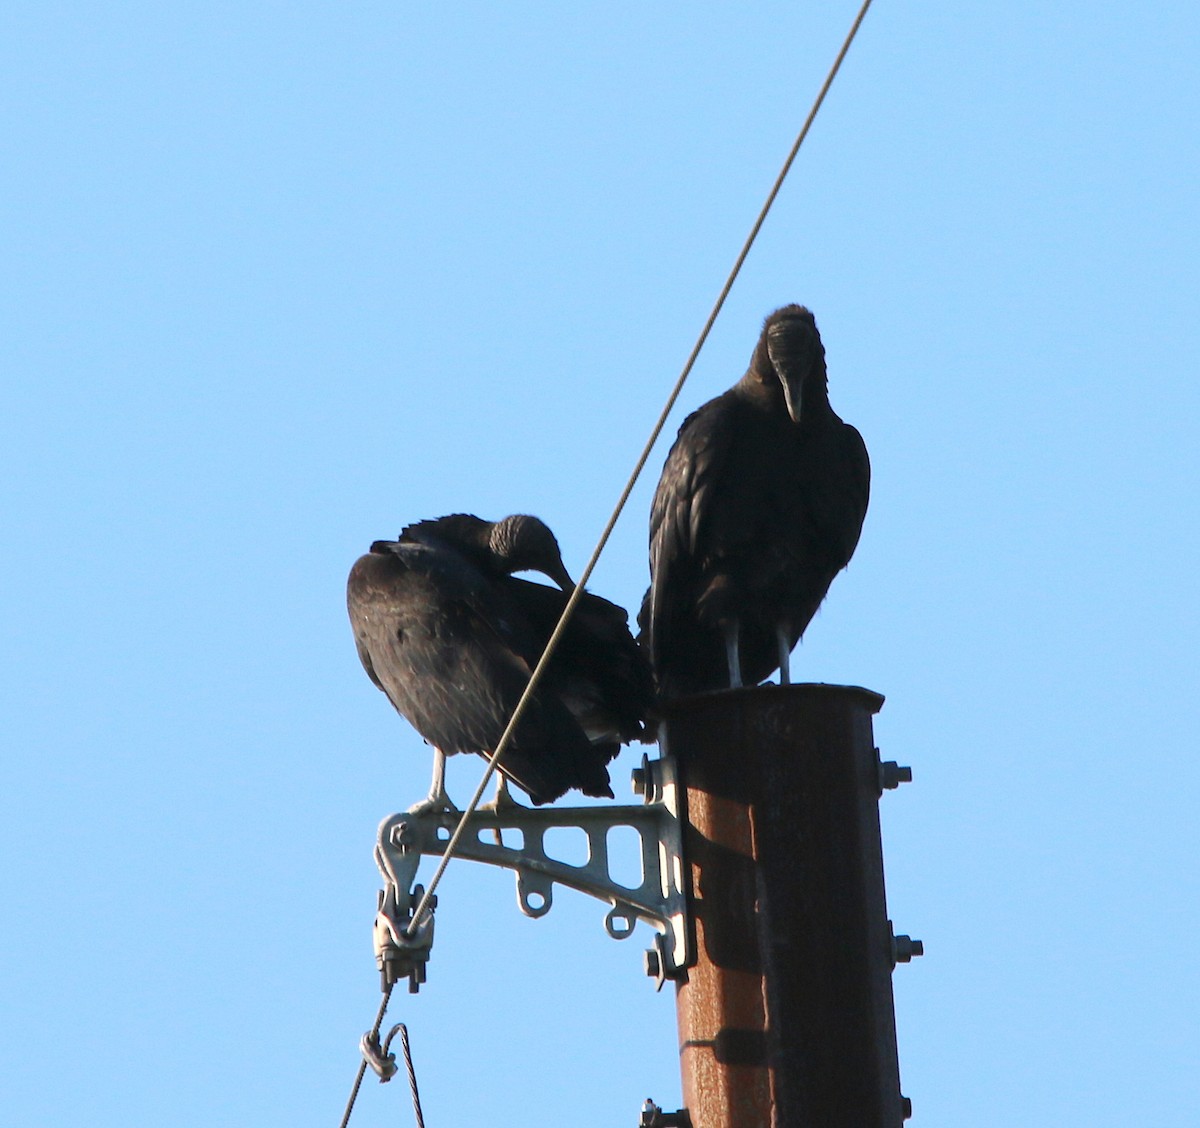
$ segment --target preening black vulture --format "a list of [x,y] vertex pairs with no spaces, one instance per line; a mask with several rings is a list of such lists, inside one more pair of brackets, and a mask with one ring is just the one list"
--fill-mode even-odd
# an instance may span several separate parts
[[851,560],[868,506],[870,468],[866,449],[858,430],[842,421],[829,404],[824,349],[811,311],[789,304],[767,317],[747,373],[733,387],[686,418],[665,463],[652,506],[650,530],[651,583],[638,618],[663,698],[759,682],[779,668],[782,682],[789,681],[788,657],[821,603],[834,577]]
[[[441,755],[467,751],[486,754],[495,748],[521,696],[566,598],[565,592],[514,578],[511,570],[540,570],[571,591],[572,585],[551,532],[538,519],[521,516],[492,524],[464,514],[410,526],[396,542],[377,542],[353,565],[348,584],[348,608],[361,660],[372,680],[436,751],[433,803],[445,803],[439,768]],[[586,593],[582,601],[594,610],[567,633],[515,733],[499,769],[539,804],[556,799],[573,787],[593,796],[613,796],[606,767],[623,741],[644,735],[651,694],[648,666],[642,665],[644,684],[633,698],[619,680],[592,685],[595,668],[607,675],[641,659],[619,608]],[[586,654],[573,657],[572,636]],[[588,632],[593,616],[603,628]],[[617,616],[624,636],[613,630]]]

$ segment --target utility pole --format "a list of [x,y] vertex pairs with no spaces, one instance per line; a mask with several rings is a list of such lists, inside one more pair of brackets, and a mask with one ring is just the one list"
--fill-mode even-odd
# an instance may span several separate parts
[[911,777],[909,770],[879,763],[871,723],[884,698],[864,689],[823,684],[731,690],[675,701],[666,712],[666,750],[679,762],[686,799],[684,855],[691,874],[690,906],[696,961],[676,990],[684,1100],[693,1128],[900,1128],[910,1109],[900,1089],[891,974],[895,963],[921,953],[921,943],[893,935],[886,909],[878,808],[881,791]]

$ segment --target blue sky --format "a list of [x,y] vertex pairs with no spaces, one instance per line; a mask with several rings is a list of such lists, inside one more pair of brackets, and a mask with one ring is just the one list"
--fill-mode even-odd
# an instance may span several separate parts
[[[336,1124],[378,999],[369,941],[377,877],[370,855],[377,821],[425,793],[429,753],[360,671],[344,614],[343,579],[358,553],[410,520],[454,511],[538,513],[557,531],[570,569],[581,569],[852,17],[854,5],[637,5],[15,4],[2,20],[4,413],[0,414],[5,636],[0,1056],[5,1119],[24,1124]],[[793,660],[797,679],[867,685],[888,697],[875,731],[886,757],[913,764],[915,783],[883,801],[890,914],[929,954],[895,974],[902,1081],[921,1126],[1194,1124],[1198,1033],[1196,761],[1197,503],[1200,21],[1195,5],[875,5],[669,425],[742,374],[764,314],[790,300],[813,307],[826,343],[833,406],[864,433],[874,465],[873,500],[860,546]],[[645,1096],[673,1108],[679,1090],[673,1002],[641,976],[641,940],[611,942],[598,904],[564,893],[540,922],[518,915],[510,877],[464,863],[448,871],[427,987],[389,1012],[410,1025],[428,1123],[631,1125]],[[646,516],[664,440],[593,578],[594,589],[632,608],[646,585]],[[368,1083],[354,1125],[408,1123],[407,1093]],[[481,765],[453,764],[451,790],[466,797]]]

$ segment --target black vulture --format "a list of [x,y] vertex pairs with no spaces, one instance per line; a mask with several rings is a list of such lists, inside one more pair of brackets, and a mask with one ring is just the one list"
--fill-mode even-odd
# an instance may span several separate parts
[[[546,607],[555,600],[560,611],[567,597],[562,591],[510,577],[509,570],[539,569],[572,589],[552,534],[539,520],[522,517],[493,525],[459,514],[434,534],[439,522],[423,522],[406,530],[398,542],[379,541],[353,566],[348,583],[348,607],[360,658],[370,677],[436,751],[432,805],[446,804],[441,772],[442,755],[466,751],[487,754],[498,744],[553,626],[545,627]],[[585,675],[557,656],[530,702],[500,767],[502,774],[523,788],[537,805],[556,799],[573,787],[593,796],[612,796],[606,765],[637,726],[592,728],[592,714],[577,715],[577,684]],[[494,545],[478,539],[479,527],[467,533],[472,521],[495,533]],[[548,593],[522,600],[522,587]],[[625,612],[607,605],[625,622]],[[637,650],[625,626],[629,648]],[[602,638],[593,645],[599,651],[607,640]]]
[[829,404],[824,349],[811,311],[789,304],[767,317],[747,372],[733,387],[686,418],[665,463],[652,506],[650,528],[651,583],[638,618],[663,698],[761,682],[778,667],[783,684],[789,682],[789,654],[819,607],[835,575],[847,565],[857,544],[868,504],[870,469],[866,447],[857,430],[842,421]]

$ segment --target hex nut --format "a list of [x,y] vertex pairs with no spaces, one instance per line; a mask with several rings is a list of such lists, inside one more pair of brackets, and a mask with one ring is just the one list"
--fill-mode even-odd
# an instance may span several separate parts
[[911,767],[899,765],[896,761],[880,762],[879,769],[881,790],[897,789],[901,783],[911,782],[913,777]]
[[923,956],[924,952],[923,941],[915,940],[907,935],[895,935],[892,944],[894,963],[907,963],[916,957]]

